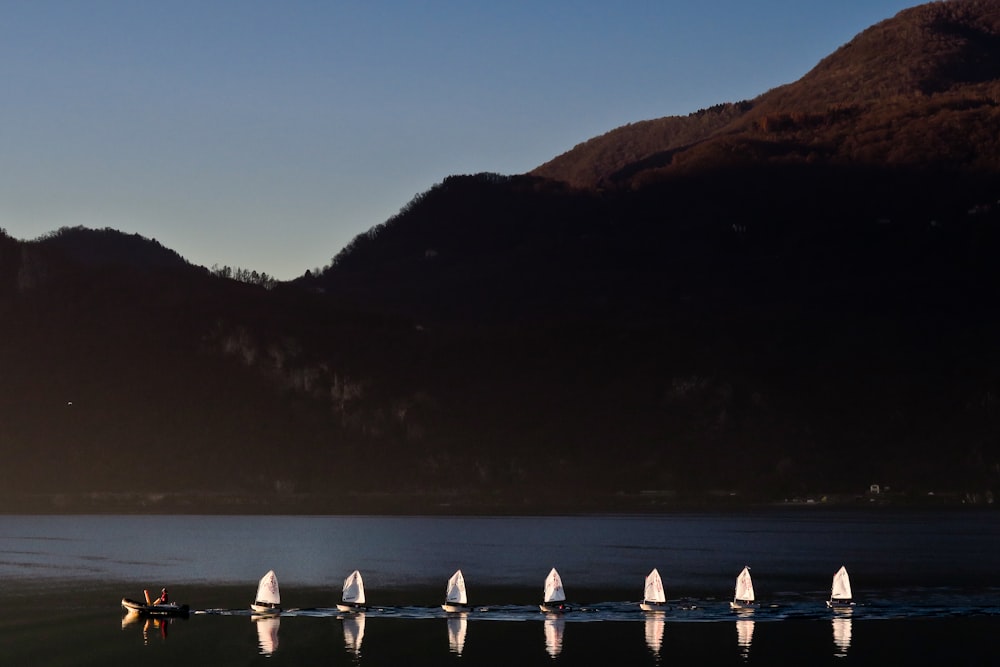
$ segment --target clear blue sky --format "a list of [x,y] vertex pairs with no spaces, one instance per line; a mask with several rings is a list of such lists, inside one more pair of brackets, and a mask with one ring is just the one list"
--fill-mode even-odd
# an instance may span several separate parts
[[505,1],[174,0],[8,0],[0,4],[0,120],[0,226],[17,238],[30,239],[63,226],[111,227],[153,238],[197,264],[242,266],[287,279],[327,263],[351,238],[393,215],[414,196],[451,174],[480,172],[523,173],[587,139],[629,122],[686,113],[722,102],[746,99],[798,78],[864,28],[916,3],[903,0],[725,0]]

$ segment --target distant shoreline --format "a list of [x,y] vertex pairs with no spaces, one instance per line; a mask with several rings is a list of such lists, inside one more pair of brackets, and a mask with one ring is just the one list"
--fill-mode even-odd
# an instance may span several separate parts
[[745,498],[738,495],[711,495],[681,498],[639,493],[592,495],[584,499],[564,497],[523,497],[444,493],[253,494],[124,492],[93,492],[89,493],[58,493],[0,496],[1,515],[105,514],[250,515],[376,515],[399,516],[454,515],[461,516],[508,515],[665,514],[696,511],[745,511],[775,509],[877,509],[881,508],[954,509],[994,509],[993,499],[968,494],[880,495],[844,495],[822,494],[772,501]]

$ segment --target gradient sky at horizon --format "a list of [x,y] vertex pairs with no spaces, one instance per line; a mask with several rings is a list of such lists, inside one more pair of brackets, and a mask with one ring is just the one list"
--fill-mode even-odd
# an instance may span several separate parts
[[661,2],[544,0],[493,2],[446,0],[413,1],[109,0],[11,0],[0,5],[3,141],[0,153],[0,227],[16,238],[30,239],[64,226],[109,227],[155,239],[196,264],[240,266],[288,279],[325,264],[356,235],[391,217],[414,196],[450,175],[488,171],[509,174],[526,172],[585,140],[630,122],[692,112],[718,103],[748,99],[798,78],[863,29],[917,3],[890,0]]

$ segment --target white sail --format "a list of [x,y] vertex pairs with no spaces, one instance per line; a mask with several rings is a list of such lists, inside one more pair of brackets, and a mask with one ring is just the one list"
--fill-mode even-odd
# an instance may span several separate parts
[[646,577],[644,591],[644,602],[662,603],[666,601],[665,593],[663,587],[662,581],[657,569],[654,568]]
[[280,623],[280,616],[274,615],[270,615],[265,617],[254,617],[253,620],[256,626],[258,638],[259,654],[266,656],[270,656],[277,650],[279,645],[278,634]]
[[545,581],[544,592],[544,603],[565,601],[565,594],[560,576],[556,569],[552,568]]
[[846,567],[842,566],[833,577],[831,596],[831,600],[850,600],[853,598],[849,576]]
[[446,592],[446,603],[457,605],[465,605],[468,603],[466,587],[464,577],[461,570],[457,570],[448,581]]
[[751,577],[748,567],[744,567],[737,577],[734,598],[735,601],[752,602],[756,600]]
[[346,603],[361,605],[365,604],[365,591],[362,577],[359,571],[355,570],[345,579],[343,588],[342,601]]
[[280,605],[280,597],[277,579],[273,570],[270,570],[260,579],[255,602],[270,606],[276,605]]

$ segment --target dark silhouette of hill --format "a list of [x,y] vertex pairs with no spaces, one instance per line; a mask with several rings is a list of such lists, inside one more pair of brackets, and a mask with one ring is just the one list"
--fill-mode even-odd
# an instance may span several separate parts
[[[362,467],[371,466],[379,452],[365,449],[380,441],[374,426],[387,402],[378,386],[368,389],[368,374],[378,372],[381,350],[392,347],[377,316],[330,311],[330,304],[297,290],[264,288],[218,277],[203,269],[176,261],[155,242],[114,232],[74,230],[35,242],[20,242],[0,233],[0,445],[6,462],[0,475],[8,509],[93,510],[236,509],[310,493],[327,492],[345,457]],[[373,482],[347,480],[337,485],[337,494],[358,493]],[[125,246],[129,255],[120,261],[116,251]]]
[[56,250],[68,259],[80,264],[89,265],[119,265],[145,269],[170,268],[183,268],[189,264],[175,251],[166,248],[154,240],[144,238],[137,234],[127,235],[112,229],[95,230],[82,227],[64,228],[37,240],[35,245],[40,248],[51,248]]
[[498,511],[643,509],[697,502],[767,501],[810,496],[854,500],[874,482],[920,499],[986,501],[1000,486],[1000,362],[994,342],[1000,338],[1000,186],[994,93],[1000,80],[994,3],[966,0],[919,6],[865,31],[798,81],[742,103],[725,104],[685,117],[635,123],[589,141],[524,176],[485,174],[448,177],[343,249],[323,272],[283,284],[228,279],[255,273],[194,268],[153,241],[110,231],[66,230],[34,243],[0,235],[0,445],[8,464],[0,469],[9,507],[77,508],[314,511]]
[[[538,463],[558,484],[681,490],[739,487],[742,494],[793,495],[820,488],[844,491],[866,487],[865,480],[892,479],[911,488],[995,486],[998,448],[993,438],[996,365],[988,341],[997,329],[996,223],[1000,198],[997,92],[1000,70],[995,3],[967,1],[922,5],[865,31],[798,81],[744,103],[722,105],[685,117],[636,123],[591,140],[521,178],[484,175],[450,178],[410,203],[399,215],[358,238],[311,284],[465,342],[481,339],[482,358],[458,356],[471,369],[454,404],[484,416],[499,408],[524,422],[482,421],[470,441],[497,435],[539,453],[559,441],[558,463]],[[483,383],[492,394],[470,404]],[[832,473],[831,461],[848,461]]]
[[455,463],[470,455],[494,472],[499,454],[529,494],[548,487],[566,495],[591,490],[665,489],[694,497],[713,489],[739,490],[742,497],[794,496],[816,490],[849,492],[881,479],[909,489],[984,489],[996,483],[993,397],[997,368],[990,341],[997,333],[997,207],[968,205],[976,196],[957,178],[936,177],[930,189],[921,175],[774,168],[714,174],[710,183],[693,179],[674,190],[574,195],[529,177],[458,177],[449,179],[388,224],[357,240],[319,281],[327,290],[398,318],[409,318],[441,356],[425,370],[426,393],[455,412],[443,433],[426,430]]

